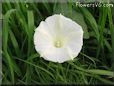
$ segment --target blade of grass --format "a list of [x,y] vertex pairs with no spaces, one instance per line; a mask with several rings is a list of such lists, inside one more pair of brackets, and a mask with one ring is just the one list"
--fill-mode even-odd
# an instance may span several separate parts
[[105,75],[109,76],[114,77],[114,72],[105,70],[95,69],[91,69],[87,70],[87,72],[99,75]]
[[54,78],[53,74],[45,69],[37,65],[31,63],[31,62],[17,58],[16,59],[28,64],[41,70],[45,72],[51,76],[53,78]]
[[83,7],[84,8],[79,8],[83,14],[84,16],[87,20],[94,31],[96,35],[95,36],[98,42],[99,42],[99,36],[100,36],[97,23],[95,19],[91,13],[85,8]]
[[114,72],[106,70],[94,69],[85,69],[78,66],[73,63],[69,62],[69,64],[70,64],[76,68],[77,69],[84,72],[96,74],[101,75],[105,75],[109,76],[114,77]]
[[34,16],[32,11],[29,11],[27,12],[28,16],[28,35],[29,33],[28,40],[28,55],[29,57],[30,53],[32,53],[31,49],[32,51],[31,47],[32,48],[33,35],[34,29]]
[[96,64],[93,58],[88,56],[85,54],[80,52],[80,54],[89,59],[93,62],[96,67]]
[[18,56],[22,55],[21,54],[18,43],[12,31],[10,30],[9,29],[9,34],[13,45],[16,53],[17,55]]
[[30,5],[36,10],[36,11],[39,16],[40,19],[43,20],[43,17],[41,13],[38,8],[37,8],[35,3]]
[[[112,16],[111,8],[108,7],[108,16],[110,29],[111,34],[111,38],[112,50],[112,56],[111,61],[112,61],[111,65],[113,72],[114,70],[114,27],[113,23]],[[113,78],[113,80],[114,80],[114,79]]]
[[16,10],[16,15],[18,19],[21,24],[20,26],[22,26],[22,28],[20,28],[24,31],[27,36],[29,36],[28,28],[26,19],[22,11],[21,10],[19,3],[16,3],[14,4],[17,11]]
[[48,2],[48,0],[42,0],[43,3],[42,3],[46,9],[49,15],[50,13],[51,15],[51,10],[50,6]]
[[[99,25],[100,25],[99,31],[100,31],[99,43],[96,57],[98,58],[100,54],[100,49],[102,51],[103,55],[102,57],[105,57],[104,48],[104,39],[103,41],[104,37],[104,32],[106,21],[108,11],[106,7],[103,7],[101,11],[100,10],[101,16],[99,19],[100,23]],[[102,58],[102,61],[103,59],[106,64],[106,60]]]
[[15,12],[15,9],[11,9],[13,10],[9,10],[5,15],[3,21],[3,44],[4,42],[3,51],[5,56],[7,60],[7,64],[8,64],[10,70],[12,83],[14,83],[14,74],[13,65],[11,59],[11,58],[8,53],[7,51],[8,45],[8,41],[9,29],[8,31],[9,27],[8,23],[10,15],[14,12]]
[[[28,38],[28,49],[27,56],[29,57],[31,55],[32,51],[32,47],[33,45],[32,44],[33,38],[34,24],[34,19],[33,12],[31,11],[27,11],[28,21],[28,35],[29,33]],[[32,68],[30,64],[29,66],[27,63],[26,76],[26,83],[31,83],[31,79],[32,77],[31,78],[32,74],[31,76],[32,72]],[[32,62],[32,60],[29,61]]]

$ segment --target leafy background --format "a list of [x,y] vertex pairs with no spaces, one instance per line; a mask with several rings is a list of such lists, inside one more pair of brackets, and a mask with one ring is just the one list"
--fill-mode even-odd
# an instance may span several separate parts
[[[75,3],[71,2],[63,3],[56,3],[58,2],[48,3],[16,3],[4,2],[2,5],[3,21],[2,40],[3,38],[2,54],[3,58],[2,63],[2,84],[42,84],[40,85],[46,84],[44,85],[53,84],[114,84],[114,24],[113,26],[114,18],[114,7],[98,7],[90,8],[92,7],[87,8],[83,7],[77,7]],[[36,52],[34,48],[33,37],[34,31],[41,21],[54,14],[60,14],[60,13],[65,16],[70,18],[76,22],[81,25],[84,31],[84,43],[83,48],[77,58],[76,57],[73,61],[69,61],[61,64],[46,61],[42,58],[40,58],[40,55]]]

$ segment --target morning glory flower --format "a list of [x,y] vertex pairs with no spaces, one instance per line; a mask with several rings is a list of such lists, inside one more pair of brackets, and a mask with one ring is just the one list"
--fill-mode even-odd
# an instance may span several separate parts
[[81,26],[69,18],[66,17],[60,14],[54,14],[56,15],[49,16],[45,21],[41,21],[41,22],[37,28],[35,29],[34,38],[34,42],[36,51],[46,60],[54,62],[62,63],[66,61],[72,60],[76,57],[77,57],[79,53],[81,50],[83,43],[83,31]]

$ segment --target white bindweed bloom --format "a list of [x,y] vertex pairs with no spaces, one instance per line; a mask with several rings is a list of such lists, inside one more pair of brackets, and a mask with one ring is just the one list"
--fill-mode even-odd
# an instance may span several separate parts
[[64,15],[59,14],[55,14],[55,15],[48,17],[45,21],[41,21],[40,25],[36,28],[34,36],[34,42],[36,51],[46,60],[54,62],[62,63],[69,60],[73,60],[78,55],[81,50],[83,43],[83,31],[81,26],[75,22],[73,21],[69,18],[62,16]]

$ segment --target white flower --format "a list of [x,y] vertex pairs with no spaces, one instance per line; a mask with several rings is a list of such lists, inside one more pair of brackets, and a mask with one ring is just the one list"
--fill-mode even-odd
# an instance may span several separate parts
[[39,52],[39,53],[44,59],[49,61],[62,63],[69,60],[73,60],[78,55],[81,50],[83,43],[83,31],[81,26],[75,22],[68,18],[63,16],[64,15],[55,14],[55,15],[48,17],[45,21],[41,21],[40,25],[36,28],[34,36],[34,42],[36,51]]

